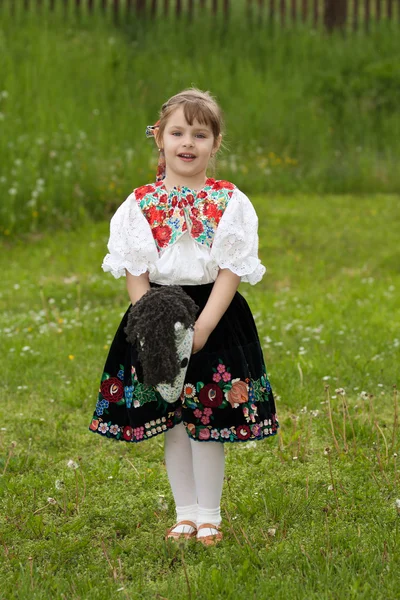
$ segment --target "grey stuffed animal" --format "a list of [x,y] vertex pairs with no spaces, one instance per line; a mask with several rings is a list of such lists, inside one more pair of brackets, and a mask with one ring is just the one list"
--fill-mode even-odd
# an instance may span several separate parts
[[143,371],[143,383],[150,386],[154,386],[166,401],[172,403],[178,399],[183,389],[184,380],[192,349],[194,328],[198,307],[195,303],[183,290],[179,285],[152,287],[142,298],[131,307],[129,311],[127,325],[124,330],[127,335],[127,341],[136,346]]

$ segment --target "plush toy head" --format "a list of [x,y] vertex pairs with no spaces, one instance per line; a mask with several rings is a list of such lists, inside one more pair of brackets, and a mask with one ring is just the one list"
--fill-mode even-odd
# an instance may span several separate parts
[[182,391],[187,368],[191,355],[195,321],[198,308],[194,302],[183,290],[180,286],[163,286],[152,288],[137,302],[130,308],[127,325],[124,330],[127,335],[127,341],[136,345],[143,372],[143,384],[154,386],[166,401],[172,403],[178,399]]

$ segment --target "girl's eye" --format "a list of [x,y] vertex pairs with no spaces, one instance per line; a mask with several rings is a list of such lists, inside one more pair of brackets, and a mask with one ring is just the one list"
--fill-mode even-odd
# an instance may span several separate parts
[[177,135],[181,135],[181,133],[179,132],[173,132],[172,135],[176,136]]
[[198,137],[203,138],[207,137],[203,134],[198,134]]

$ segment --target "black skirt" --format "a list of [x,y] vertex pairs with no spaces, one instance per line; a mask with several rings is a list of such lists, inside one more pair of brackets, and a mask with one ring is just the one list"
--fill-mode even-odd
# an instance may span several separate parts
[[[198,441],[239,442],[262,439],[276,434],[279,426],[276,416],[274,397],[268,377],[255,323],[248,304],[240,293],[236,293],[231,303],[202,350],[191,356],[186,375],[182,396],[173,404],[167,403],[155,389],[142,383],[142,371],[135,346],[127,342],[124,330],[127,323],[129,307],[122,319],[110,348],[103,372],[95,411],[89,429],[105,437],[130,442],[140,442],[162,433],[183,421],[189,436]],[[199,314],[204,307],[212,290],[213,284],[181,287],[192,298],[199,307]]]

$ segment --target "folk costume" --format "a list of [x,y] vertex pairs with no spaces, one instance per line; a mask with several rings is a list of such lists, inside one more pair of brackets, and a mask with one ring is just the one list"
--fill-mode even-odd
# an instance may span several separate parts
[[[174,403],[166,402],[156,387],[143,383],[143,372],[136,345],[126,340],[126,329],[130,306],[122,319],[110,348],[101,381],[97,404],[89,429],[107,438],[136,443],[152,438],[183,423],[187,434],[192,440],[208,442],[242,442],[262,439],[277,433],[278,425],[273,394],[268,377],[255,323],[247,302],[238,291],[202,350],[191,356],[187,366],[182,394]],[[111,220],[108,252],[101,267],[116,278],[125,275],[125,270],[136,276],[148,271],[151,287],[177,285],[197,304],[199,316],[208,299],[220,269],[226,268],[240,276],[242,281],[254,284],[261,280],[265,270],[258,257],[258,220],[250,200],[233,183],[208,178],[201,190],[195,191],[185,187],[177,187],[167,192],[162,177],[158,177],[156,182],[135,189],[117,210]]]

